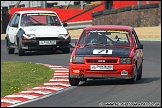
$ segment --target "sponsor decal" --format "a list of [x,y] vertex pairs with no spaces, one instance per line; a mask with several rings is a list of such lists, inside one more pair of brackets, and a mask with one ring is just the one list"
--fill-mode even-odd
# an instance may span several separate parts
[[119,33],[128,34],[128,32],[126,31],[114,30],[108,30],[108,32],[112,32]]
[[92,30],[94,31],[89,31],[92,32],[106,32],[106,30]]
[[112,54],[112,50],[106,49],[94,49],[93,52],[93,54]]
[[98,60],[98,62],[105,62],[105,60]]
[[121,75],[128,75],[128,72],[125,70],[124,69],[121,73]]
[[36,29],[32,29],[34,28],[30,29],[31,32],[32,30],[35,34]]
[[90,65],[90,70],[113,70],[113,65]]
[[45,13],[39,13],[39,15],[43,15],[50,16],[57,16],[55,14],[51,14]]
[[28,16],[37,15],[39,14],[26,14],[23,16]]

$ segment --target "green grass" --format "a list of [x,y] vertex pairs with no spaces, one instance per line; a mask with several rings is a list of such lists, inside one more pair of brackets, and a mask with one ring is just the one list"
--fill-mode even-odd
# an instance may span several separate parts
[[54,73],[54,70],[53,70],[46,66],[40,65],[42,64],[37,64],[30,62],[11,61],[1,61],[1,97],[8,95],[10,95],[14,93],[22,91],[27,90],[34,87],[39,86],[53,78]]

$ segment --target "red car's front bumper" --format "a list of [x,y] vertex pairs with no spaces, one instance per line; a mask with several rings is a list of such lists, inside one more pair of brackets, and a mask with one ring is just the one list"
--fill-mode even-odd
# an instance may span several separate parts
[[114,64],[113,66],[113,70],[91,70],[90,67],[91,64],[74,64],[70,63],[70,70],[69,68],[70,73],[70,77],[73,78],[116,78],[127,79],[131,79],[133,75],[134,64],[129,64],[125,65],[121,64]]

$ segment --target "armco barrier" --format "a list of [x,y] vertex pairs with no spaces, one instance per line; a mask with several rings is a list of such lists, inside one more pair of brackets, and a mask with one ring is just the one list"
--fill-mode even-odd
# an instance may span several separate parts
[[65,28],[69,30],[82,29],[88,26],[91,26],[92,24],[92,20],[87,20],[89,21],[84,21],[76,22],[66,23],[69,25],[66,27]]

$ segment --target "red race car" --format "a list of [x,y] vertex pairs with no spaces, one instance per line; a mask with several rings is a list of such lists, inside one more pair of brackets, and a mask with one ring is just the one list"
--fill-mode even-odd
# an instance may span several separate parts
[[69,81],[72,86],[78,86],[80,81],[85,81],[88,79],[92,79],[111,78],[117,78],[129,80],[128,81],[133,84],[137,80],[142,78],[142,74],[143,52],[143,44],[141,44],[135,31],[133,27],[129,26],[117,25],[95,25],[84,28],[78,40],[76,41],[73,52],[72,52],[69,65]]

